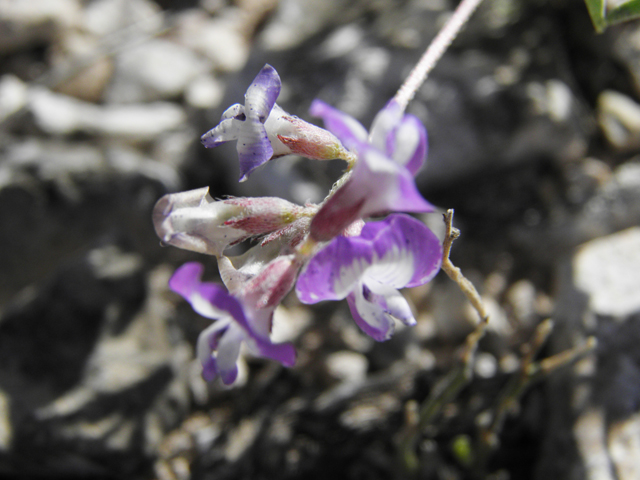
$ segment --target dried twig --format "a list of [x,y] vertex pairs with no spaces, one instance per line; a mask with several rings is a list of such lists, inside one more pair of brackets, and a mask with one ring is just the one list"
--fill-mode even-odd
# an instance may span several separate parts
[[468,383],[472,376],[472,367],[474,358],[480,339],[484,336],[489,318],[480,296],[473,285],[451,261],[449,257],[453,241],[460,235],[459,230],[453,227],[453,210],[449,209],[444,216],[446,227],[446,232],[443,244],[443,255],[442,268],[447,274],[460,288],[479,314],[480,320],[474,331],[467,336],[464,346],[460,353],[458,362],[450,372],[439,382],[435,386],[428,397],[419,409],[415,403],[408,403],[405,429],[402,433],[400,442],[401,462],[407,473],[411,474],[416,472],[419,466],[419,461],[416,454],[416,445],[421,432],[433,421],[445,405],[451,402]]

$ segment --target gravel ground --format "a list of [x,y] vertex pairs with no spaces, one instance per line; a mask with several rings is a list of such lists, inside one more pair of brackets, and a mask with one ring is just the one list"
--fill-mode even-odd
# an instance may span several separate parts
[[[198,141],[228,105],[239,102],[251,80],[266,62],[276,67],[284,83],[279,104],[309,122],[308,105],[318,97],[367,124],[393,94],[455,5],[437,0],[28,0],[0,0],[0,474],[3,478],[260,479],[407,479],[401,446],[414,427],[417,407],[438,393],[451,372],[460,370],[460,352],[477,319],[455,284],[442,273],[431,284],[405,292],[417,314],[418,326],[401,330],[387,343],[375,343],[356,328],[344,303],[304,306],[291,294],[276,315],[276,337],[295,343],[299,359],[292,369],[245,355],[239,379],[232,388],[201,380],[194,342],[207,323],[166,287],[174,268],[191,259],[205,262],[209,278],[215,279],[215,261],[160,244],[151,224],[151,209],[164,193],[210,186],[212,195],[276,195],[298,203],[321,200],[344,167],[339,161],[318,163],[291,157],[268,163],[241,185],[234,146],[205,150]],[[418,429],[416,479],[494,479],[637,480],[640,476],[640,111],[640,22],[629,22],[596,36],[581,0],[486,0],[407,109],[422,119],[429,133],[429,162],[416,181],[424,196],[444,211],[454,207],[461,236],[453,245],[452,259],[479,289],[490,313],[489,329],[466,365],[468,376],[458,394],[442,398],[425,428]],[[436,231],[444,231],[440,212],[422,218]],[[583,354],[559,367],[552,363],[564,352]],[[537,340],[550,317],[554,326],[545,342]],[[543,370],[530,383],[522,368]],[[594,339],[598,345],[585,353],[582,348]]]

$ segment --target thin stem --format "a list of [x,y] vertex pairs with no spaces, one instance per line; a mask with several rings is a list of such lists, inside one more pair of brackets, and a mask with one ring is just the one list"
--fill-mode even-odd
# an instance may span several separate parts
[[488,315],[481,298],[478,292],[472,283],[462,274],[461,270],[452,263],[449,257],[451,248],[453,242],[460,234],[459,230],[453,227],[453,209],[450,209],[443,215],[446,227],[445,236],[443,243],[443,252],[442,269],[459,287],[479,315],[481,321],[487,321]]
[[429,46],[419,61],[409,75],[394,97],[404,111],[408,104],[413,98],[416,92],[426,79],[428,75],[463,27],[482,0],[462,0],[450,18]]

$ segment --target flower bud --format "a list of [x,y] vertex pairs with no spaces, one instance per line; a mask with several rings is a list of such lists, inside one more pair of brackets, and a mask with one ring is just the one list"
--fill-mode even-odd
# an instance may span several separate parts
[[219,256],[226,247],[251,237],[264,235],[285,227],[296,220],[303,212],[304,208],[277,197],[247,198],[234,198],[216,201],[211,197],[206,188],[166,195],[157,202],[153,212],[153,221],[157,234],[164,243],[188,250]]

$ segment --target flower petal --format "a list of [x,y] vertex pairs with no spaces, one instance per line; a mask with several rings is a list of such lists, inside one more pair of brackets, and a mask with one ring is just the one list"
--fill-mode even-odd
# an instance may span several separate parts
[[233,383],[237,377],[238,372],[237,363],[240,350],[240,345],[245,336],[241,329],[236,324],[231,324],[220,339],[217,351],[216,362],[217,370],[224,384],[228,385]]
[[270,64],[265,64],[264,66],[255,78],[245,94],[245,114],[248,119],[255,119],[262,123],[266,121],[276,101],[281,89],[281,80],[276,70]]
[[413,287],[427,283],[437,274],[440,268],[442,259],[442,246],[437,236],[421,222],[405,214],[393,214],[381,221],[367,223],[361,233],[362,238],[373,240],[376,256],[376,262],[367,272],[367,276],[376,280],[381,283],[398,288]]
[[[268,325],[270,325],[273,309],[254,310],[247,306],[248,317],[240,300],[228,294],[225,289],[216,284],[200,281],[204,266],[196,262],[190,262],[178,268],[168,283],[170,288],[184,297],[192,306],[196,312],[208,318],[219,320],[200,334],[197,347],[198,357],[203,366],[203,374],[207,380],[219,373],[225,385],[231,383],[235,380],[237,373],[236,363],[241,341],[245,341],[251,350],[259,355],[277,360],[287,366],[292,366],[295,362],[295,350],[291,344],[272,344],[268,336]],[[213,358],[213,351],[217,347],[217,356]]]
[[[416,321],[408,303],[402,294],[396,289],[389,285],[385,285],[370,278],[366,278],[364,282],[365,288],[365,297],[368,301],[377,305],[384,311],[409,326],[415,325]],[[366,289],[370,290],[367,293]]]
[[386,106],[377,113],[374,119],[370,130],[369,141],[373,145],[379,150],[383,152],[388,152],[387,147],[387,142],[390,135],[400,122],[402,118],[403,111],[399,103],[392,99]]
[[344,299],[355,287],[364,272],[371,264],[373,251],[369,242],[356,237],[349,238],[337,237],[310,260],[300,275],[296,287],[296,292],[301,302],[310,304],[325,300],[337,300]]
[[241,304],[237,299],[228,294],[225,288],[212,282],[201,282],[201,278],[204,268],[199,262],[189,262],[178,268],[169,281],[169,287],[188,301],[197,313],[207,318],[216,319],[229,315],[249,331],[252,331],[247,322]]
[[230,244],[250,236],[246,231],[225,226],[224,222],[242,212],[242,207],[223,201],[214,201],[208,193],[208,187],[194,190],[165,195],[156,204],[153,211],[153,221],[156,232],[164,243],[188,250],[213,255],[219,255]]
[[[366,223],[358,237],[336,237],[310,260],[300,275],[296,287],[296,292],[303,303],[316,303],[323,300],[338,300],[346,297],[360,281],[371,282],[387,285],[395,289],[420,285],[432,279],[439,270],[442,256],[442,248],[438,239],[425,225],[410,216],[402,214],[394,214],[381,221]],[[399,311],[398,318],[410,321],[409,314],[404,305],[397,304],[388,308]]]
[[240,181],[243,182],[254,169],[270,160],[275,152],[269,140],[264,124],[269,116],[281,89],[280,79],[275,69],[267,63],[255,78],[245,94],[245,104],[244,113],[246,117],[239,134],[237,146],[241,174]]
[[311,115],[322,118],[326,127],[350,150],[356,143],[363,143],[367,141],[368,134],[366,130],[357,120],[320,100],[314,100],[311,105],[309,111]]
[[360,284],[346,299],[355,322],[365,333],[377,341],[384,341],[389,339],[392,335],[395,329],[395,323],[392,317],[385,312],[380,306],[370,302],[364,297],[363,286]]
[[222,113],[221,121],[218,125],[201,136],[201,143],[207,148],[211,148],[216,147],[228,141],[238,139],[245,119],[244,110],[244,106],[239,104],[234,104]]
[[405,115],[397,127],[387,138],[387,151],[391,158],[403,166],[414,176],[425,163],[427,152],[427,133],[425,128],[421,121],[416,117],[412,115]]
[[240,133],[238,140],[237,147],[241,177],[239,181],[242,182],[247,180],[249,174],[258,167],[270,160],[273,155],[273,148],[269,140],[265,127],[259,120],[247,118]]
[[356,184],[350,187],[361,191],[367,191],[367,201],[363,207],[362,216],[367,216],[390,212],[418,212],[423,213],[435,211],[435,207],[425,200],[418,191],[412,174],[404,167],[389,159],[372,147],[368,147],[360,154],[360,160],[356,166],[353,176],[353,180]]
[[207,381],[213,380],[218,374],[218,370],[215,357],[212,355],[217,346],[220,337],[229,325],[229,321],[216,321],[200,333],[198,337],[196,349],[197,357],[203,368],[203,378]]
[[251,348],[253,350],[262,357],[273,359],[285,366],[290,367],[294,366],[296,361],[296,352],[294,347],[289,343],[284,343],[276,344],[269,342],[255,342],[252,347],[252,342],[248,341],[247,343]]
[[389,159],[375,148],[365,144],[360,144],[359,158],[348,181],[337,190],[322,206],[312,221],[310,231],[312,237],[319,241],[327,241],[343,232],[352,222],[360,218],[379,215],[391,212],[431,212],[436,209],[422,197],[417,189],[412,175],[406,168]]

